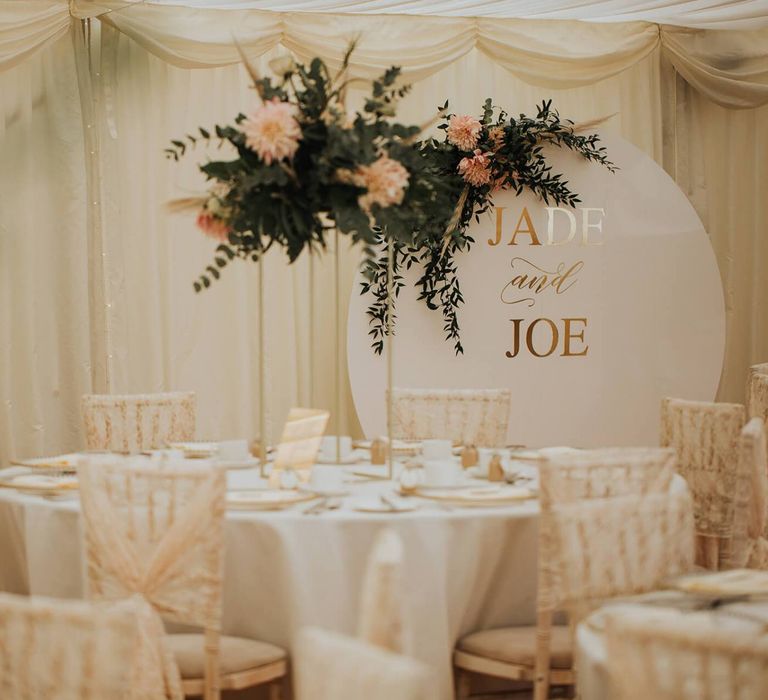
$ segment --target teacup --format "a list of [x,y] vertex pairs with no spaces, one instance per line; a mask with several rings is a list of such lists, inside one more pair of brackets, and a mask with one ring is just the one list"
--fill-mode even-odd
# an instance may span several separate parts
[[498,450],[491,448],[478,448],[478,457],[477,472],[478,476],[486,478],[488,477],[491,460],[494,455],[498,454]]
[[452,444],[450,440],[436,439],[427,439],[422,442],[422,456],[424,461],[450,459],[452,456]]
[[[320,458],[326,462],[335,462],[337,459],[337,436],[323,436],[320,451]],[[339,443],[340,457],[340,461],[345,461],[351,456],[352,450],[352,441],[350,436],[340,436],[338,439]]]
[[338,492],[343,490],[343,469],[334,466],[326,465],[314,465],[311,471],[310,482],[309,484],[312,489],[321,492]]
[[425,485],[432,487],[442,487],[455,485],[459,480],[461,476],[461,469],[459,464],[452,460],[425,460],[424,465],[425,481]]
[[219,459],[226,461],[248,460],[250,456],[248,441],[244,439],[230,440],[222,441],[218,443],[217,455]]

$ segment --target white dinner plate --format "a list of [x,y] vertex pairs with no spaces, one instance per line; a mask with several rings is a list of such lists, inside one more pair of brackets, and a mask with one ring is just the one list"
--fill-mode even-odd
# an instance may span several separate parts
[[13,489],[21,493],[48,497],[55,496],[61,496],[75,492],[78,488],[77,478],[73,476],[57,476],[31,472],[14,472],[14,470],[6,470],[0,478],[0,487]]
[[349,495],[350,491],[344,487],[335,489],[331,488],[314,487],[309,484],[303,484],[298,487],[299,491],[306,494],[310,494],[316,497],[330,498],[333,497],[344,497]]
[[380,499],[369,498],[371,499],[361,499],[352,503],[352,508],[356,511],[367,513],[387,514],[388,513],[403,513],[415,511],[418,505],[398,498],[390,498],[391,505],[385,503]]
[[538,498],[536,490],[527,488],[501,484],[497,486],[474,486],[462,489],[426,489],[418,487],[415,494],[421,497],[445,502],[451,505],[470,507],[490,507],[508,505],[516,502]]
[[30,468],[73,473],[77,471],[77,465],[78,461],[83,455],[79,453],[71,453],[56,456],[36,458],[20,460],[11,460],[11,464]]
[[254,489],[250,490],[229,491],[226,496],[226,504],[229,509],[258,510],[278,510],[290,507],[294,505],[315,499],[316,495],[306,493],[296,490],[266,489]]

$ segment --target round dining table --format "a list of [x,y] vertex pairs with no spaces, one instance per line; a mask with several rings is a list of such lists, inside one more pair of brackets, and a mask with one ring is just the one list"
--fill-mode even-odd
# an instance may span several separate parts
[[[296,632],[304,626],[316,626],[352,635],[356,634],[362,582],[368,556],[378,532],[387,527],[400,535],[404,546],[404,653],[428,664],[435,674],[439,698],[453,698],[452,651],[457,639],[472,631],[503,626],[532,624],[535,619],[538,501],[531,498],[493,507],[463,507],[412,496],[406,501],[416,507],[408,512],[361,512],[358,508],[384,497],[396,498],[397,482],[355,476],[355,468],[345,467],[345,496],[336,499],[334,508],[311,513],[312,501],[275,511],[229,509],[226,514],[226,550],[223,599],[223,633],[258,639],[291,649]],[[0,589],[11,592],[67,598],[82,598],[86,589],[80,511],[77,495],[65,500],[53,500],[0,488]],[[228,471],[228,490],[242,490],[260,483],[257,469]],[[537,469],[529,467],[530,486],[536,487]]]

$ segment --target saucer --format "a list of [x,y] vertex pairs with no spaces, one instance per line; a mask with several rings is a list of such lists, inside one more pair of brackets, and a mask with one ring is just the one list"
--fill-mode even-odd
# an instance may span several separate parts
[[330,488],[314,487],[309,484],[303,484],[298,487],[299,492],[314,495],[312,496],[327,497],[342,497],[347,496],[351,493],[348,489],[342,488],[335,488],[337,489]]

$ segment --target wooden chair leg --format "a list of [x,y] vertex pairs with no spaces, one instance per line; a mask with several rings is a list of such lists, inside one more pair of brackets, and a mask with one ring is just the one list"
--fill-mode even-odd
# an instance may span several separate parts
[[536,640],[536,649],[533,699],[538,700],[545,700],[549,697],[550,665],[550,649],[553,614],[551,610],[540,610],[538,614]]
[[455,669],[455,696],[456,700],[467,700],[470,696],[470,674],[460,669]]
[[283,679],[281,678],[274,682],[269,685],[269,700],[282,700],[283,696]]

